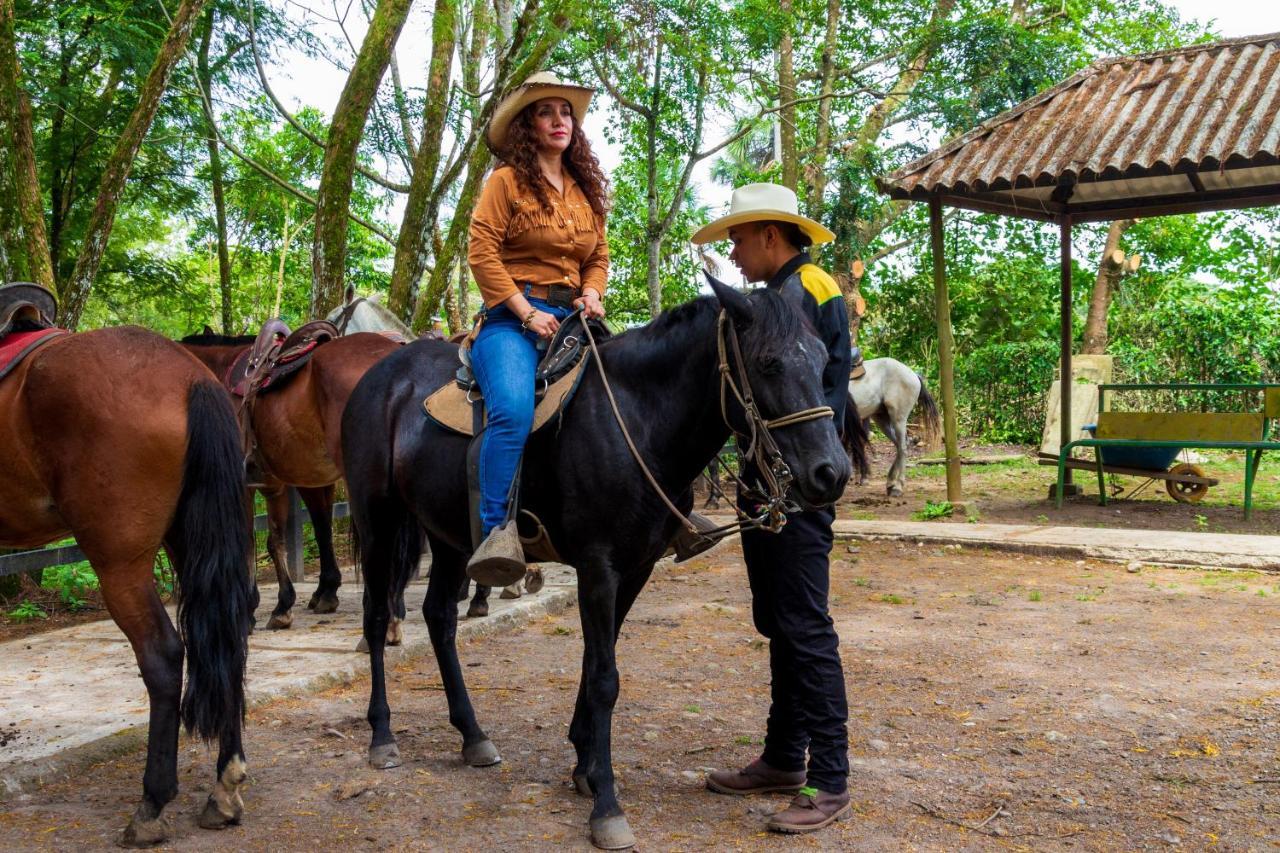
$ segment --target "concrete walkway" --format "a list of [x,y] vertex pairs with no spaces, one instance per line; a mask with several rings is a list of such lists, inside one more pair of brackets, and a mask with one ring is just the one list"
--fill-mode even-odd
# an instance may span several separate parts
[[[149,701],[130,646],[110,619],[0,643],[0,794],[17,791],[91,761],[99,760],[145,743]],[[301,694],[345,681],[368,671],[368,655],[355,650],[361,635],[362,586],[347,577],[340,591],[341,605],[335,614],[317,615],[305,608],[316,583],[298,583],[293,627],[284,631],[259,631],[251,636],[247,688],[252,706],[284,696]],[[510,627],[571,606],[576,602],[576,578],[571,568],[546,564],[546,587],[536,595],[502,601],[494,589],[488,618],[460,620],[458,635],[463,639]],[[388,650],[388,665],[430,652],[430,642],[420,610],[427,583],[412,583],[407,590],[403,646]],[[277,591],[264,585],[258,625],[264,625]]]
[[933,544],[955,544],[1029,553],[1169,565],[1280,571],[1280,536],[1275,536],[1033,525],[931,522],[838,520],[835,524],[836,537],[850,539],[905,539]]

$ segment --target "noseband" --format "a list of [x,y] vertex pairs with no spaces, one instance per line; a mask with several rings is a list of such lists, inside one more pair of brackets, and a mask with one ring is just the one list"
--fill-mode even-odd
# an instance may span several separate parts
[[[748,494],[760,501],[760,510],[754,515],[747,514],[735,505],[737,521],[708,531],[699,529],[666,495],[640,454],[623,419],[610,386],[596,342],[588,324],[583,326],[611,408],[629,449],[650,485],[669,510],[690,533],[716,541],[748,529],[762,529],[777,533],[786,522],[785,515],[797,508],[786,498],[793,476],[772,435],[771,430],[834,416],[834,410],[828,406],[813,407],[771,419],[764,418],[758,407],[747,375],[736,328],[725,310],[721,308],[717,322],[717,350],[720,381],[720,409],[723,422],[735,436],[747,441],[742,457],[751,461],[763,479],[764,492],[749,489]],[[743,410],[748,424],[744,431],[736,427],[729,416],[727,395],[730,390]],[[735,477],[740,489],[749,488],[740,479]],[[736,364],[731,367],[729,353],[731,348]]]

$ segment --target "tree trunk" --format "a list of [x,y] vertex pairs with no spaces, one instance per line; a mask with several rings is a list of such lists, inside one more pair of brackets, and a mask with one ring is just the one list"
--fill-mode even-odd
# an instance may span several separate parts
[[[380,0],[334,113],[328,134],[323,169],[317,196],[312,263],[313,275],[310,313],[312,317],[322,317],[340,304],[343,294],[347,237],[347,209],[350,201],[358,146],[382,77],[386,70],[394,46],[412,4],[412,0]],[[433,147],[425,139],[419,149]]]
[[835,52],[841,8],[841,0],[827,0],[827,25],[821,58],[820,81],[820,94],[822,98],[819,102],[813,154],[806,167],[806,175],[808,186],[807,212],[812,219],[821,215],[826,183],[825,168],[830,140],[832,96],[834,89]]
[[1112,296],[1124,270],[1125,256],[1119,245],[1123,234],[1135,223],[1133,219],[1114,220],[1109,228],[1102,257],[1091,296],[1089,310],[1083,337],[1082,354],[1104,354],[1108,343],[1108,314]]
[[55,284],[45,229],[44,212],[35,165],[34,146],[30,103],[22,86],[14,32],[14,8],[12,0],[0,0],[0,273],[7,281],[26,280],[54,289]]
[[437,313],[444,290],[449,284],[451,268],[466,242],[470,224],[470,215],[492,155],[484,145],[476,145],[472,152],[467,168],[467,176],[457,203],[447,236],[435,259],[435,263],[425,289],[420,293],[414,311],[411,328],[415,335],[420,335],[431,326],[431,319]]
[[456,0],[436,0],[432,26],[432,46],[421,140],[414,162],[410,189],[397,241],[390,285],[388,307],[398,318],[407,319],[412,316],[411,295],[427,269],[431,249],[431,237],[436,225],[434,216],[430,215],[430,201],[435,187],[441,152],[441,141],[448,110],[452,63],[456,42]]
[[647,186],[646,199],[647,209],[646,242],[646,278],[650,317],[656,317],[661,310],[660,247],[662,238],[659,208],[657,171],[658,121],[660,106],[662,78],[663,46],[662,36],[658,34],[655,47],[653,78],[650,101],[646,118],[646,180]]
[[219,142],[215,125],[216,119],[211,110],[212,99],[212,77],[208,61],[214,23],[215,8],[210,7],[205,28],[202,33],[197,59],[197,69],[203,92],[209,97],[200,99],[208,128],[206,143],[210,163],[212,194],[214,205],[219,284],[221,328],[224,335],[233,335],[233,295],[227,235],[227,227],[223,172]]
[[89,220],[82,246],[70,279],[66,282],[61,321],[63,326],[73,329],[77,326],[86,304],[109,239],[117,206],[136,155],[151,125],[173,69],[182,58],[194,25],[208,0],[182,0],[165,39],[142,87],[138,102],[105,167],[99,186],[96,203]]
[[796,83],[793,56],[793,43],[792,0],[780,0],[784,29],[779,43],[778,60],[779,102],[781,106],[778,117],[780,127],[781,183],[794,191],[798,186],[799,172],[796,145],[796,125],[797,107],[792,103],[796,98]]

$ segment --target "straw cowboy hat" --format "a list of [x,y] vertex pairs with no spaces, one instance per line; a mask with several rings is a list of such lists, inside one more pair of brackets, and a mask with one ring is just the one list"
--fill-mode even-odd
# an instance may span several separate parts
[[498,152],[504,147],[509,126],[522,109],[535,102],[547,98],[562,98],[570,104],[576,121],[580,123],[585,115],[595,90],[590,88],[561,81],[554,73],[544,71],[533,74],[521,85],[508,94],[496,107],[486,133],[486,138],[490,148]]
[[690,240],[695,244],[702,244],[726,239],[730,228],[744,223],[762,221],[777,221],[794,223],[817,244],[830,242],[835,239],[834,233],[815,221],[799,214],[797,197],[793,191],[785,186],[769,183],[755,183],[736,188],[732,194],[729,213],[698,230]]

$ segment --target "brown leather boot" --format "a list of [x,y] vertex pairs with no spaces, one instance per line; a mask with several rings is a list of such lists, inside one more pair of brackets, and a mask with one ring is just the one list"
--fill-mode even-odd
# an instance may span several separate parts
[[847,791],[836,794],[823,792],[811,787],[803,787],[785,810],[776,814],[768,821],[767,828],[772,831],[793,834],[807,833],[821,829],[837,821],[849,818],[852,813],[850,797]]
[[798,791],[804,784],[806,777],[805,771],[782,771],[772,768],[761,759],[757,759],[740,770],[717,770],[708,774],[706,785],[709,790],[718,793],[732,795],[743,795],[773,792],[781,792],[788,793]]

